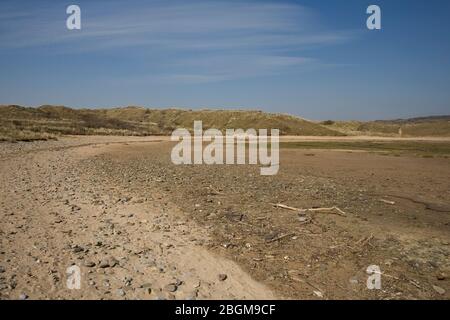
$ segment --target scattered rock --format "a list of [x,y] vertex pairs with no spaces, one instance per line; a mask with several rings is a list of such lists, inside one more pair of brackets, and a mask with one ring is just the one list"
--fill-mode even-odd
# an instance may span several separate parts
[[175,281],[176,286],[181,286],[183,283],[183,281],[178,279],[176,279],[176,283]]
[[165,286],[164,289],[165,291],[170,292],[175,292],[177,289],[177,285],[175,284],[169,284]]
[[113,257],[110,257],[109,259],[109,263],[110,267],[114,267],[119,264],[119,261]]
[[100,247],[104,244],[100,241],[97,241],[95,244],[95,246]]
[[116,266],[119,262],[118,260],[113,257],[109,257],[109,258],[104,259],[99,263],[99,267],[102,268],[106,268],[110,267],[112,268]]
[[94,267],[96,264],[92,261],[86,261],[85,263],[84,261],[84,266],[89,267]]
[[438,286],[433,285],[433,288],[438,294],[443,295],[446,293],[446,290]]
[[125,277],[124,280],[125,286],[127,287],[131,286],[133,279],[132,277]]
[[437,279],[443,281],[441,280],[445,280],[447,279],[447,275],[445,273],[439,272],[436,276]]
[[102,268],[106,268],[110,267],[109,261],[105,259],[103,260],[99,263],[99,267]]
[[83,250],[85,249],[80,246],[76,245],[74,246],[73,247],[73,252],[75,253],[79,253],[85,251]]
[[227,275],[225,274],[219,274],[218,277],[220,281],[225,281],[227,279]]
[[4,273],[6,270],[6,268],[2,266],[0,266],[0,273]]
[[313,292],[317,297],[322,298],[323,298],[323,293],[319,291],[313,291]]

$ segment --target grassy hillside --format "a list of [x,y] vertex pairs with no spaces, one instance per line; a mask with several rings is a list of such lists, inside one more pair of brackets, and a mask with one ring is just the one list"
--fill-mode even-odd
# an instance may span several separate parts
[[335,130],[348,135],[365,135],[388,136],[417,137],[450,137],[450,116],[437,116],[433,117],[427,117],[406,119],[390,120],[381,120],[365,122],[355,121],[327,121],[322,123],[322,125],[330,129]]
[[316,123],[310,122],[300,118],[288,115],[266,113],[258,111],[217,110],[150,109],[139,107],[134,107],[103,109],[73,109],[61,106],[42,106],[38,108],[33,108],[18,106],[0,106],[0,140],[25,140],[44,139],[62,134],[83,135],[170,135],[175,128],[182,128],[192,129],[194,120],[203,120],[203,129],[214,128],[222,130],[229,128],[239,128],[246,129],[275,128],[280,129],[281,135],[296,135],[335,136],[344,134]]

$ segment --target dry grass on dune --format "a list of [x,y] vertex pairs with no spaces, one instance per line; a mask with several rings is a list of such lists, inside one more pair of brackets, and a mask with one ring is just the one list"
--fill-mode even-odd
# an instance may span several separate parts
[[10,105],[0,107],[0,140],[6,141],[23,140],[31,140],[55,138],[59,135],[109,135],[134,136],[169,135],[177,128],[186,128],[192,130],[194,121],[201,120],[203,124],[203,129],[215,128],[223,131],[228,128],[235,129],[240,128],[245,130],[249,128],[262,129],[279,129],[281,135],[309,136],[376,136],[399,137],[401,127],[401,137],[450,137],[450,116],[431,117],[400,120],[372,121],[367,122],[357,121],[334,121],[330,120],[319,123],[289,115],[245,110],[185,110],[172,108],[168,109],[151,109],[140,107],[133,107],[102,109],[73,109],[61,106],[43,106],[34,108]]
[[16,142],[17,141],[32,141],[45,140],[56,139],[56,136],[45,132],[36,132],[28,130],[20,130],[13,127],[0,127],[0,141]]
[[400,128],[401,130],[401,136],[406,137],[450,137],[450,116],[438,116],[434,117],[430,117],[394,120],[383,120],[363,122],[361,121],[332,121],[330,120],[322,122],[322,125],[332,130],[338,131],[347,135],[385,136],[396,137],[400,136]]
[[229,128],[235,129],[239,128],[246,129],[250,128],[261,129],[265,128],[269,129],[274,128],[279,129],[282,135],[340,136],[344,134],[327,128],[318,124],[293,116],[281,114],[273,114],[256,111],[222,110],[196,110],[164,109],[149,109],[138,107],[115,108],[109,109],[74,109],[58,106],[44,106],[37,108],[29,108],[18,106],[0,106],[0,122],[5,131],[27,131],[36,133],[47,133],[53,135],[67,134],[76,135],[132,135],[136,136],[151,135],[170,135],[175,128],[193,128],[194,121],[199,120],[203,121],[203,129],[214,128],[224,131]]

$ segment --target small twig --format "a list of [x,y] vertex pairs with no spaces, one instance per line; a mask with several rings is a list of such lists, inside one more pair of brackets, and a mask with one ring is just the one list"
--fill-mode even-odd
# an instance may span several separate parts
[[[346,216],[346,213],[342,210],[336,206],[335,206],[328,208],[318,208],[302,209],[288,206],[283,204],[277,203],[278,204],[273,203],[269,203],[275,207],[299,212],[299,213],[308,211],[313,212],[328,212],[332,214],[336,214],[342,216]],[[336,211],[337,212],[332,212],[332,211]]]
[[335,206],[328,208],[318,208],[306,209],[306,211],[322,212],[325,211],[332,211],[334,210],[338,212],[330,212],[328,213],[335,214],[342,216],[346,216],[346,213],[339,208]]
[[267,241],[267,243],[269,243],[281,240],[285,238],[290,236],[294,236],[296,234],[294,233],[288,233],[290,234],[286,234],[275,238]]
[[302,211],[302,209],[297,208],[288,206],[283,204],[277,203],[278,204],[273,203],[269,203],[275,207],[280,208],[281,208],[293,211]]
[[393,201],[391,201],[383,199],[379,199],[379,201],[384,203],[387,204],[391,205],[395,205],[395,202]]

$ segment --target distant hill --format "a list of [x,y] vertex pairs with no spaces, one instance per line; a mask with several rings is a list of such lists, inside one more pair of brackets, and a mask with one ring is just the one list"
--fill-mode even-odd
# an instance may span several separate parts
[[409,137],[450,137],[450,116],[431,116],[429,117],[422,117],[406,119],[384,120],[380,120],[364,122],[358,121],[329,121],[321,122],[324,126],[348,135],[364,135],[387,136],[398,136]]
[[170,135],[174,129],[179,128],[193,129],[194,120],[202,120],[204,129],[215,128],[223,131],[228,128],[236,129],[261,128],[279,128],[282,135],[338,136],[344,134],[316,123],[291,115],[267,113],[259,111],[233,110],[193,110],[171,109],[151,109],[140,107],[133,107],[102,109],[74,109],[62,106],[43,106],[36,108],[9,105],[0,107],[0,140],[15,140],[14,136],[19,137],[19,140],[29,140],[47,138],[52,135],[70,134],[77,135]]
[[397,123],[404,124],[418,123],[439,122],[446,121],[450,121],[450,115],[441,115],[439,116],[418,117],[412,118],[403,119],[385,120],[377,120],[373,122]]

